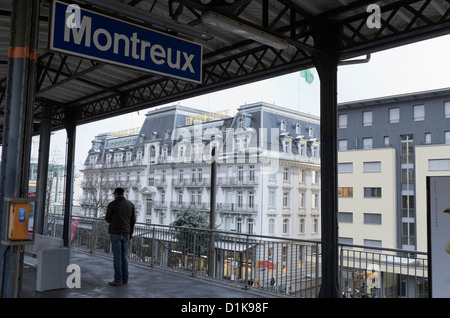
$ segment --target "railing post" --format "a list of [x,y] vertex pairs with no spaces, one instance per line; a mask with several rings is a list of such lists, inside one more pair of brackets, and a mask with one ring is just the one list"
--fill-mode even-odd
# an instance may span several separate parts
[[245,284],[244,289],[249,289],[248,282],[248,265],[249,267],[248,261],[248,257],[249,241],[249,237],[247,234],[246,238],[246,242],[245,259],[246,268],[245,266]]
[[[192,251],[193,258],[192,271],[191,275],[192,277],[196,276],[195,267],[195,262],[196,252],[195,254],[196,248],[196,243],[197,233],[194,233],[193,246],[193,253]],[[210,264],[209,262],[208,264]]]
[[92,224],[91,239],[91,245],[90,252],[93,253],[95,249],[95,245],[96,239],[95,241],[96,231],[96,219],[94,219]]
[[150,253],[149,252],[150,260],[150,267],[152,267],[154,266],[153,259],[153,248],[155,232],[155,226],[152,226],[152,236],[151,241],[149,245]]

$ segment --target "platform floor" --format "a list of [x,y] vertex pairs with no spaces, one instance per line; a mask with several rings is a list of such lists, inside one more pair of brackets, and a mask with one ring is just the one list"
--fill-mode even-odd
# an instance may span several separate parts
[[268,295],[256,293],[255,291],[226,285],[200,278],[194,278],[183,274],[137,264],[129,263],[129,283],[118,287],[109,286],[108,282],[113,280],[113,266],[111,257],[88,253],[75,249],[71,249],[71,264],[76,264],[80,266],[81,288],[67,288],[40,292],[36,290],[36,276],[37,272],[36,259],[25,257],[21,298],[267,298]]

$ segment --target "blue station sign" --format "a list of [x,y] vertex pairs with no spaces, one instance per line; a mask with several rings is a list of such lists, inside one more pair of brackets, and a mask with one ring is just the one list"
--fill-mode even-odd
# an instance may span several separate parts
[[100,61],[155,73],[160,75],[172,77],[192,82],[201,83],[202,77],[202,46],[195,43],[159,32],[102,14],[81,8],[77,5],[70,4],[54,0],[50,20],[49,50],[56,51]]

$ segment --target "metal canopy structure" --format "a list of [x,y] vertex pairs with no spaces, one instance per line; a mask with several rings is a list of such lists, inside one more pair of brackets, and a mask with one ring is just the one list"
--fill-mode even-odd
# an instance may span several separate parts
[[[71,210],[73,163],[77,125],[151,107],[313,67],[317,69],[320,78],[321,156],[321,185],[322,283],[319,297],[338,297],[337,220],[337,66],[346,60],[367,54],[447,34],[450,30],[450,0],[389,0],[379,1],[357,0],[123,0],[74,0],[65,2],[203,45],[202,82],[196,83],[70,55],[66,55],[49,50],[49,14],[52,2],[44,0],[0,0],[0,118],[1,130],[0,142],[3,146],[0,182],[0,235],[4,238],[8,206],[4,198],[26,197],[31,135],[40,133],[40,143],[36,217],[41,220],[45,195],[50,131],[65,128],[67,132],[67,178],[63,237],[68,247],[68,229]],[[17,297],[20,293],[20,258],[24,256],[19,245],[4,245],[2,240],[0,267],[0,297]]]
[[[85,1],[67,1],[177,36],[189,39],[203,46],[203,83],[195,84],[67,55],[48,51],[48,18],[50,3],[43,0],[40,10],[34,117],[38,119],[44,117],[43,104],[51,108],[52,127],[61,129],[63,120],[74,120],[80,124],[159,105],[308,68],[314,67],[313,54],[317,49],[312,32],[313,24],[322,20],[332,20],[338,30],[340,60],[346,59],[448,33],[450,22],[450,6],[448,1],[440,0],[369,1],[365,0],[318,0],[312,1],[290,0],[136,0],[114,1],[89,0]],[[12,1],[1,0],[0,5],[0,115],[4,109]],[[248,38],[247,33],[239,34],[230,28],[216,27],[204,21],[206,14],[217,13],[236,22],[236,28],[247,28],[275,37],[286,43],[286,47],[281,50]],[[369,4],[378,4],[381,12],[380,28],[369,28],[366,22],[373,11],[366,12]],[[69,109],[71,118],[67,118]]]

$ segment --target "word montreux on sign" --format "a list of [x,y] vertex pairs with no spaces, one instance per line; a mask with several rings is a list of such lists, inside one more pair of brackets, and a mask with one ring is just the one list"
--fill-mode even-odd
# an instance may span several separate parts
[[59,1],[54,0],[52,10],[49,49],[57,51],[132,68],[169,76],[188,81],[200,83],[202,71],[202,46],[192,42],[148,29],[135,24],[123,21],[101,14]]

